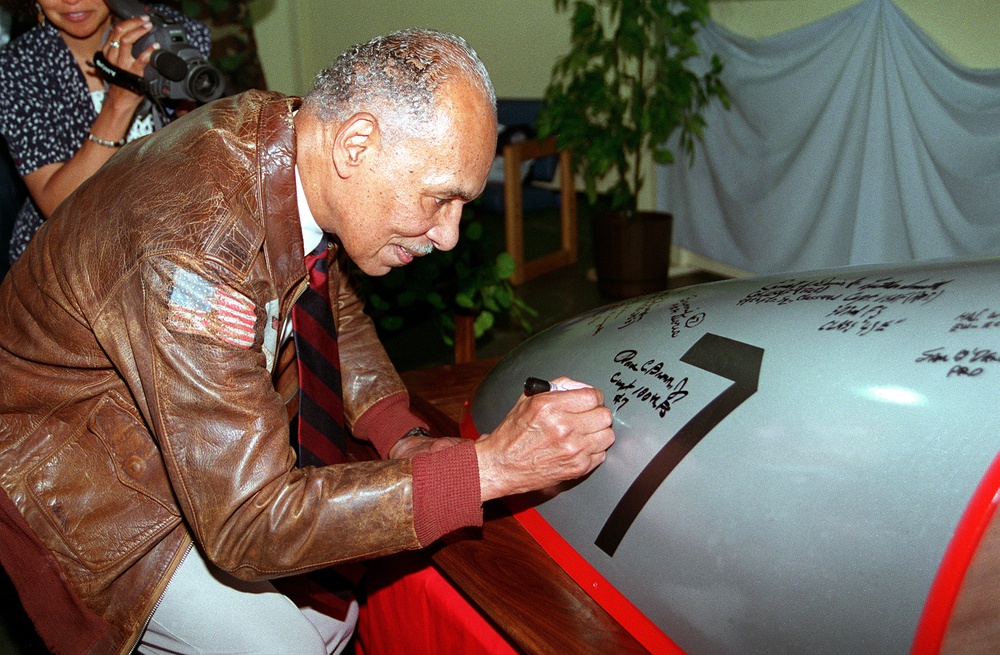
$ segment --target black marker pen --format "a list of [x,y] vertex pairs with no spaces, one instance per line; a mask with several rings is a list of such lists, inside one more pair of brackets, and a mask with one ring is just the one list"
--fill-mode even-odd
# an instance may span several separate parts
[[529,397],[540,393],[552,391],[552,386],[549,381],[534,377],[529,377],[525,379],[524,388],[524,394]]
[[561,384],[534,377],[527,377],[524,384],[524,394],[529,397],[535,395],[552,391],[556,392],[567,391],[586,388],[593,388],[589,385],[573,381],[569,381],[568,385]]
[[[551,391],[567,391],[573,388],[579,387],[564,387],[554,383],[538,378],[532,377],[528,377],[525,382],[524,387],[524,392],[526,396],[530,396]],[[585,387],[588,385],[577,385],[580,387]]]

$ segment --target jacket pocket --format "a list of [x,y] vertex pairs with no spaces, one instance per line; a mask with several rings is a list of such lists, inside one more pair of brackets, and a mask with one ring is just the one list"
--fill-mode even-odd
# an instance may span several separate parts
[[92,570],[100,570],[125,560],[137,559],[156,539],[180,521],[159,452],[144,424],[116,394],[111,393],[100,400],[80,430],[28,473],[25,479],[28,493],[53,531],[48,537],[39,534],[51,549],[79,562]]

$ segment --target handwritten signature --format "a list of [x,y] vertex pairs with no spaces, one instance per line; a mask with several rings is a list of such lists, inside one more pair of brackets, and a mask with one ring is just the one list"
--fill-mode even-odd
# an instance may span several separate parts
[[[609,380],[616,390],[612,402],[620,412],[632,399],[651,406],[662,419],[670,411],[673,405],[688,396],[687,386],[688,378],[676,378],[667,372],[664,362],[652,358],[639,365],[637,361],[638,351],[631,349],[621,350],[614,359],[625,371],[616,371]],[[640,376],[649,376],[653,381],[644,378],[640,381]]]
[[984,348],[959,349],[953,353],[946,353],[943,347],[926,350],[914,361],[918,363],[941,364],[951,364],[946,377],[977,377],[986,371],[986,365],[1000,363],[1000,353],[994,349]]

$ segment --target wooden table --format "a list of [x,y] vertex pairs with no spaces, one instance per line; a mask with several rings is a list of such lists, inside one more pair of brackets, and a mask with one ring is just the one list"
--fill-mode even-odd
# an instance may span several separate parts
[[[486,504],[484,525],[481,531],[471,531],[446,538],[443,545],[433,551],[432,562],[519,648],[529,654],[608,654],[647,653],[643,647],[563,571],[499,501]],[[402,377],[410,391],[415,410],[425,417],[437,434],[457,435],[462,406],[497,360],[485,360],[403,373]]]

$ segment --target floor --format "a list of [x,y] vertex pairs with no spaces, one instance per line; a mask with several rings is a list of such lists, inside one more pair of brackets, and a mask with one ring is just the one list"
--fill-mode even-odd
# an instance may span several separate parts
[[[614,299],[603,297],[589,275],[592,263],[589,217],[586,205],[581,203],[579,214],[579,260],[577,264],[529,281],[516,289],[524,301],[539,313],[531,322],[533,331],[538,331],[587,311],[611,303]],[[453,349],[442,342],[435,326],[429,321],[417,321],[398,332],[382,336],[387,350],[397,368],[402,371],[426,368],[454,362]],[[44,655],[48,652],[35,634],[28,619],[15,600],[16,596],[8,579],[0,569],[0,655]],[[477,357],[483,359],[502,356],[530,336],[520,327],[499,320],[497,326],[477,343]],[[556,212],[550,211],[531,214],[526,218],[526,230],[529,255],[556,243],[558,223]],[[694,273],[669,280],[670,289],[721,279],[709,273]],[[479,217],[495,239],[502,243],[502,216],[480,212]]]

